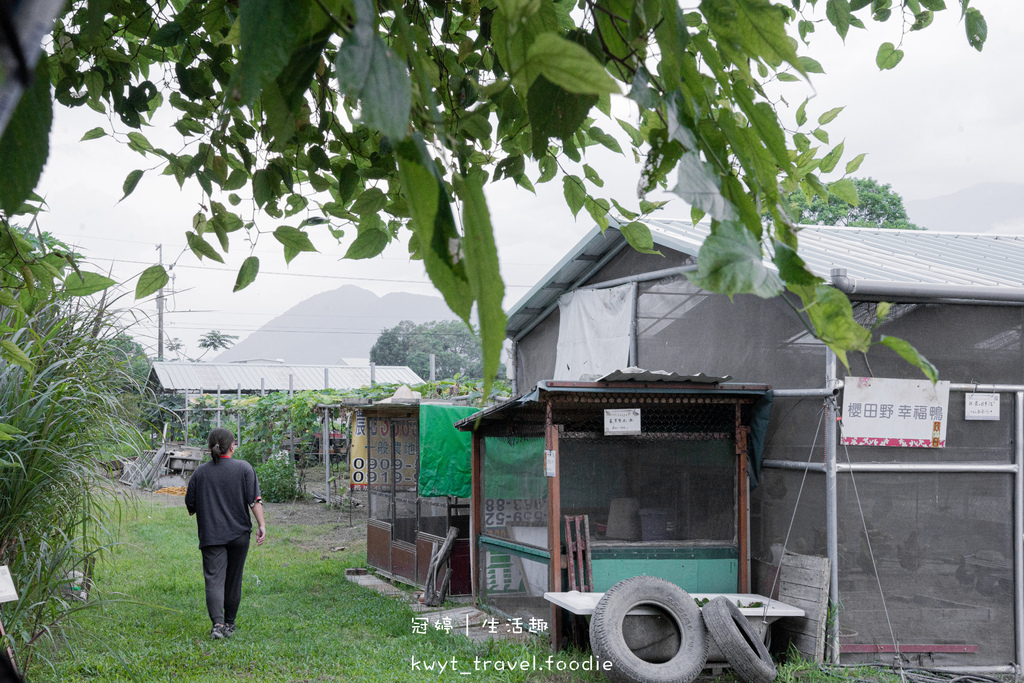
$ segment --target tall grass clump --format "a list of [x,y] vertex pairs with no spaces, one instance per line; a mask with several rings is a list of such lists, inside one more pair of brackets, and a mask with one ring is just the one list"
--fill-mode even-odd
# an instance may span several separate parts
[[20,599],[0,606],[0,614],[19,669],[24,672],[32,667],[35,648],[44,638],[56,643],[71,614],[90,605],[87,599],[94,560],[110,543],[120,507],[115,496],[104,495],[110,481],[99,474],[95,457],[112,438],[137,445],[142,440],[125,407],[127,372],[122,357],[110,343],[114,333],[102,309],[88,306],[83,299],[64,296],[56,289],[42,293],[21,291],[16,302],[0,308],[0,346],[8,351],[0,362],[0,458],[0,565],[9,565]]

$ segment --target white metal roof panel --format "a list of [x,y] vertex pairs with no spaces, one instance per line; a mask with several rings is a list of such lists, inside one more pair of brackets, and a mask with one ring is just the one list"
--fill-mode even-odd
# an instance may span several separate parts
[[[264,391],[287,391],[290,387],[296,391],[325,389],[325,370],[327,387],[341,390],[357,388],[370,385],[370,366],[342,366],[270,364],[198,363],[162,361],[154,362],[151,372],[155,374],[163,391],[182,391],[187,390],[213,392],[219,390],[226,392],[237,391],[240,387],[243,392]],[[374,370],[374,380],[381,384],[421,384],[424,380],[406,366],[376,366]]]
[[[1017,287],[1024,287],[1024,235],[966,234],[945,232],[823,226],[802,226],[798,235],[800,254],[810,270],[827,281],[833,268],[844,268],[851,279],[915,283]],[[585,284],[591,273],[588,269],[622,246],[624,241],[617,229],[609,228],[603,235],[596,227],[557,265],[508,312],[508,336],[514,338],[555,303],[560,295]],[[710,232],[710,224],[674,219],[646,219],[656,246],[695,256]]]

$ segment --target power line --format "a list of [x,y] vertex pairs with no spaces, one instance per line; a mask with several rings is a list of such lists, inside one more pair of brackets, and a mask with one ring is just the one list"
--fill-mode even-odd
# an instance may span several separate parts
[[[328,275],[309,273],[297,273],[274,271],[260,271],[259,275],[271,275],[293,277],[362,281],[428,285],[433,287],[433,283],[427,279],[421,280],[364,277]],[[236,269],[212,266],[198,266],[179,264],[172,267],[207,271],[213,270],[225,272],[236,273]],[[98,257],[94,260],[110,261],[112,263],[123,263],[145,265],[153,265],[149,262],[125,259],[117,259],[106,257]],[[505,283],[504,287],[521,288],[530,288],[535,285],[521,285]]]

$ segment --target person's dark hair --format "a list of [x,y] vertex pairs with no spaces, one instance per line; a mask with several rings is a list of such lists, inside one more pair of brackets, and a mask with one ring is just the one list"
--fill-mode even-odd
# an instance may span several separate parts
[[212,460],[217,462],[228,454],[235,439],[234,435],[230,430],[223,428],[216,428],[209,433],[208,444]]

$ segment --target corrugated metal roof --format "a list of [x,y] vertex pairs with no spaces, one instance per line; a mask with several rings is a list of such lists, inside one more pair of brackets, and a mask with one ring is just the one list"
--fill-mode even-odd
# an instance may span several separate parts
[[[1024,287],[1024,236],[821,226],[802,226],[799,236],[800,254],[811,271],[828,281],[832,268],[845,268],[849,278],[892,282],[1017,287]],[[591,275],[586,269],[624,246],[624,240],[618,230],[610,227],[603,235],[596,227],[521,300],[510,309],[508,316],[508,336],[513,338],[556,303],[560,295],[585,284]],[[656,245],[695,256],[711,230],[708,223],[693,225],[690,220],[646,220]]]
[[[151,376],[155,375],[162,391],[196,391],[215,392],[218,388],[224,392],[237,391],[240,385],[242,392],[258,391],[262,388],[267,391],[288,391],[290,375],[292,378],[292,388],[296,391],[325,389],[325,369],[327,373],[327,387],[334,389],[353,389],[370,385],[370,367],[237,363],[197,363],[164,361],[152,363]],[[380,384],[421,384],[424,380],[406,366],[375,366],[374,380]]]

